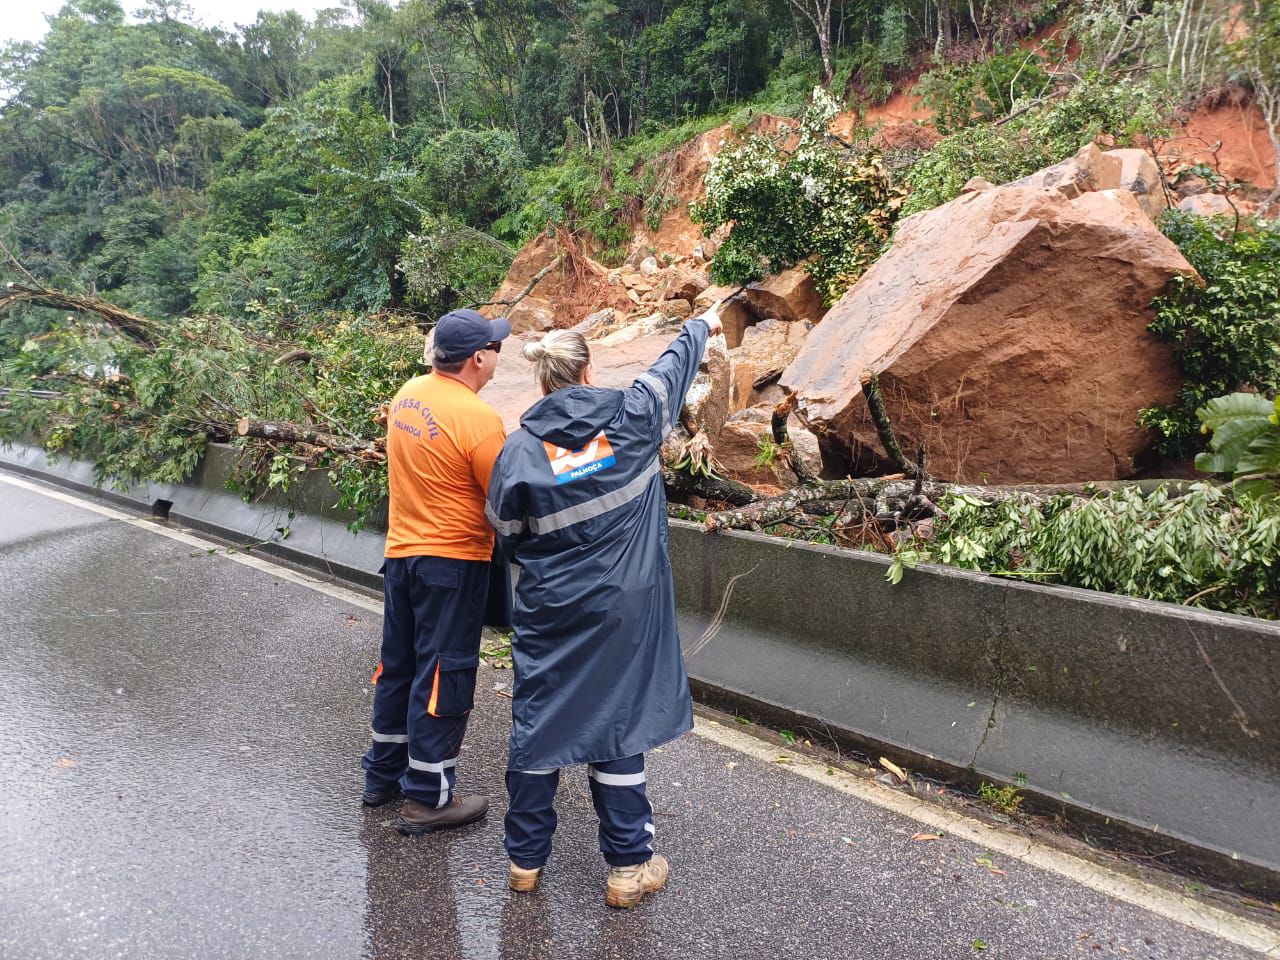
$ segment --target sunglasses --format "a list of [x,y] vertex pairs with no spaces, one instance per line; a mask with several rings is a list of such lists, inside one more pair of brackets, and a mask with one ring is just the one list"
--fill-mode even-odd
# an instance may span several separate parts
[[496,353],[500,353],[502,345],[501,341],[495,341],[487,344],[485,348],[486,350],[490,350]]

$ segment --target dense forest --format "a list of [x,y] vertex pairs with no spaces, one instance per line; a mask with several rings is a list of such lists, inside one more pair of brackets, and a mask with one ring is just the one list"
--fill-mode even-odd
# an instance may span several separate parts
[[[1155,4],[1102,0],[1069,7],[1055,0],[989,0],[981,5],[919,0],[886,5],[850,0],[410,0],[395,8],[380,0],[359,0],[307,20],[294,13],[266,13],[231,32],[197,26],[181,3],[153,0],[131,18],[115,0],[77,0],[61,8],[40,44],[10,44],[0,56],[0,81],[7,96],[0,119],[0,238],[25,267],[49,284],[95,292],[150,316],[324,309],[437,311],[491,293],[519,244],[552,220],[594,230],[603,244],[618,246],[627,217],[662,205],[661,187],[645,180],[642,162],[717,121],[765,111],[796,116],[820,81],[848,106],[886,98],[902,80],[922,73],[942,130],[964,127],[972,114],[995,122],[1047,94],[1062,72],[1052,43],[1030,57],[1017,41],[1067,17],[1086,52],[1073,68],[1082,89],[1040,138],[1075,144],[1106,126],[1121,134],[1143,116],[1161,119],[1152,99],[1183,100],[1233,82],[1275,98],[1264,49],[1227,49],[1218,31],[1225,13],[1208,0]],[[1008,150],[986,124],[906,178],[918,187],[916,208],[945,198],[938,186],[971,173],[952,154],[995,159]],[[1275,42],[1255,27],[1259,45]]]
[[[898,218],[952,200],[971,177],[1006,183],[1068,157],[1089,141],[1157,150],[1178,115],[1209,102],[1248,105],[1280,143],[1280,5],[1267,0],[899,0],[409,0],[354,0],[312,18],[269,12],[232,30],[203,28],[180,2],[153,0],[129,14],[114,0],[72,0],[52,18],[45,38],[0,49],[0,283],[0,440],[35,439],[49,452],[92,457],[102,482],[185,479],[211,437],[240,443],[243,490],[284,487],[308,468],[325,468],[344,505],[364,517],[385,495],[378,408],[420,365],[422,328],[444,310],[489,300],[524,243],[550,230],[612,267],[624,260],[633,232],[673,208],[669,158],[694,136],[725,124],[742,137],[715,159],[704,199],[690,210],[706,229],[736,224],[710,265],[711,280],[738,284],[804,261],[829,304],[890,246]],[[1221,474],[1280,477],[1280,417],[1247,399],[1215,413],[1210,402],[1246,386],[1270,402],[1280,384],[1280,236],[1274,229],[1276,194],[1203,163],[1177,172],[1254,215],[1200,223],[1175,214],[1163,226],[1207,283],[1182,285],[1161,301],[1152,331],[1172,343],[1187,382],[1175,405],[1143,411],[1159,451],[1173,458],[1203,452],[1213,429],[1210,468]],[[1008,531],[1017,529],[1078,561],[1086,539],[1105,555],[1171,516],[1185,522],[1171,551],[1204,561],[1177,582],[1135,554],[1096,583],[1055,570],[1066,582],[1176,600],[1205,579],[1225,585],[1201,603],[1275,617],[1280,568],[1250,558],[1273,557],[1280,535],[1275,500],[1244,506],[1207,488],[1197,500],[1094,500],[1089,511],[1055,508],[1033,523],[1022,506],[995,516],[951,504],[951,533],[913,555],[1008,571],[1033,553],[1031,541],[1009,548]],[[928,113],[932,137],[890,148],[876,143],[868,112],[908,88]],[[296,437],[235,436],[236,423],[249,415],[299,425]],[[793,140],[748,136],[762,114],[793,118]],[[835,114],[854,116],[844,137],[827,133]],[[1265,433],[1266,456],[1244,453]]]

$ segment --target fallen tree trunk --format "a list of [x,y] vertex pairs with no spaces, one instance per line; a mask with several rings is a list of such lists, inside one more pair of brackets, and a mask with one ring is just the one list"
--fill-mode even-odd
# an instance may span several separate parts
[[737,506],[749,504],[760,499],[760,495],[750,487],[735,481],[712,476],[692,475],[684,471],[677,471],[664,467],[662,471],[663,480],[668,493],[697,496],[707,500],[719,501]]
[[155,324],[151,321],[108,302],[95,297],[72,294],[37,285],[30,286],[10,283],[0,295],[0,314],[17,304],[25,303],[61,310],[92,313],[98,316],[110,326],[140,346],[153,351],[156,345]]
[[725,529],[753,529],[780,522],[807,512],[806,505],[819,501],[844,501],[857,500],[884,508],[891,503],[900,503],[904,509],[922,496],[935,503],[946,495],[967,495],[993,504],[1014,499],[1041,500],[1060,495],[1085,497],[1093,495],[1088,485],[979,486],[928,481],[922,483],[897,476],[826,481],[794,488],[781,495],[743,504],[734,509],[707,514],[706,526],[709,531]]
[[340,437],[287,421],[266,421],[245,417],[237,421],[236,434],[243,437],[252,437],[278,442],[306,444],[325,448],[334,452],[356,456],[365,461],[381,461],[386,459],[385,452],[377,442]]

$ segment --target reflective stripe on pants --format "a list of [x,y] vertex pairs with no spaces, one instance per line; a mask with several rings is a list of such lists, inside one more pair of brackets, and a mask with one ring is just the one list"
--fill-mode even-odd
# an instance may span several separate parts
[[[587,774],[594,807],[598,817],[600,850],[610,866],[623,866],[645,862],[652,857],[652,842],[655,832],[652,809],[647,798],[643,754],[589,766]],[[507,852],[511,860],[524,869],[541,867],[550,855],[557,821],[554,802],[560,770],[522,771],[508,770],[506,780],[510,801],[505,823]]]
[[[466,729],[475,671],[452,671],[449,696],[463,700],[459,705],[436,702],[440,695],[439,667],[442,656],[457,664],[478,653],[488,582],[488,563],[431,557],[388,558],[384,565],[384,614],[381,656],[383,669],[373,695],[371,745],[361,761],[366,773],[365,789],[384,790],[399,781],[404,795],[432,807],[445,806],[453,796],[458,756]],[[461,672],[469,676],[470,682],[458,679]]]

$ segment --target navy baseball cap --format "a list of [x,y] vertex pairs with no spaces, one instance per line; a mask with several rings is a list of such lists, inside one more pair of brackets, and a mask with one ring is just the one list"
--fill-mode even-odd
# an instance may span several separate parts
[[454,362],[465,359],[485,348],[487,344],[505,339],[511,332],[509,321],[505,318],[487,319],[475,310],[460,309],[447,313],[438,319],[434,332],[434,350],[446,362]]

